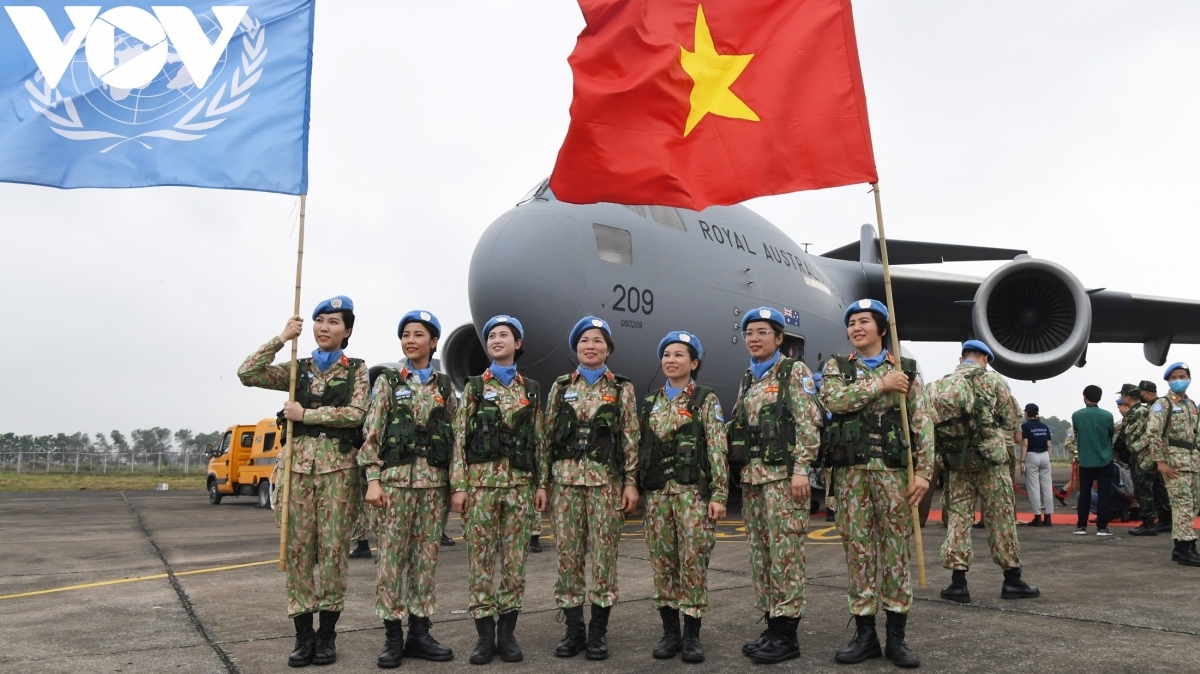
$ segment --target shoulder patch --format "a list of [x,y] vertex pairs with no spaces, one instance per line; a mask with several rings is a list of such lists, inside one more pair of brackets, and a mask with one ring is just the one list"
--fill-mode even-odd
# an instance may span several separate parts
[[724,420],[722,408],[719,402],[714,397],[713,406],[714,415],[719,423],[724,423]]
[[810,395],[816,395],[816,384],[814,378],[810,376],[805,376],[802,380],[802,384],[805,391]]
[[1153,406],[1152,411],[1154,412],[1158,412],[1162,411],[1162,407],[1161,404],[1157,403]]

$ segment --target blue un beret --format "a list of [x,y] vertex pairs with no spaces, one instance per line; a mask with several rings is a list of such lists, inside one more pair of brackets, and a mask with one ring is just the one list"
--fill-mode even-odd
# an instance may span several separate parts
[[399,324],[397,334],[401,336],[406,325],[411,322],[419,322],[425,325],[431,332],[433,338],[440,338],[441,327],[438,319],[431,312],[420,310],[415,310],[409,312],[402,317]]
[[324,301],[317,305],[313,312],[312,317],[315,320],[317,316],[324,314],[336,313],[346,311],[353,313],[354,307],[352,300],[348,297],[343,295],[339,295]]
[[877,300],[871,299],[862,299],[850,304],[846,309],[844,313],[843,320],[844,325],[848,325],[850,318],[853,314],[868,311],[876,313],[880,315],[885,323],[889,321],[890,315],[885,305]]
[[488,335],[493,328],[499,325],[507,325],[514,329],[516,333],[515,337],[519,340],[523,339],[523,328],[521,322],[514,317],[506,315],[498,315],[488,320],[485,324],[482,334],[483,340],[486,343]]
[[990,361],[994,358],[994,354],[988,346],[981,341],[977,340],[968,340],[962,344],[962,350],[972,350],[984,353]]
[[765,321],[773,323],[781,329],[785,328],[785,321],[782,313],[776,309],[764,306],[749,311],[745,313],[741,321],[741,330],[744,332],[750,322]]
[[1175,362],[1168,366],[1164,373],[1163,378],[1165,382],[1175,369],[1183,369],[1188,372],[1190,379],[1190,369],[1186,363],[1182,362]]
[[658,346],[658,355],[661,360],[667,346],[673,343],[679,343],[691,347],[694,351],[697,359],[702,361],[703,355],[703,348],[701,342],[697,336],[691,333],[684,331],[674,331],[667,334],[660,342]]
[[570,348],[574,351],[583,332],[590,329],[597,328],[601,330],[608,336],[611,341],[612,336],[609,324],[605,321],[597,317],[589,315],[582,318],[574,325],[569,334],[569,342]]

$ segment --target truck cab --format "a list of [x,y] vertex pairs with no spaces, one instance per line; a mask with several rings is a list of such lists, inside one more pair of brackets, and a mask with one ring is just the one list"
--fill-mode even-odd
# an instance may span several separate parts
[[271,479],[280,449],[277,440],[281,434],[275,417],[263,419],[254,425],[235,425],[228,428],[223,435],[219,445],[210,449],[206,454],[210,457],[207,479],[207,487],[210,503],[217,506],[225,496],[257,496],[259,508],[271,508]]

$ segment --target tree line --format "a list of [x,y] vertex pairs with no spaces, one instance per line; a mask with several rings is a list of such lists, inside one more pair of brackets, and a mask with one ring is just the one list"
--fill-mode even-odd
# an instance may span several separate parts
[[189,429],[180,429],[173,432],[166,428],[155,427],[146,429],[135,429],[127,436],[117,429],[108,432],[41,435],[6,433],[0,434],[0,452],[7,454],[21,452],[31,454],[66,454],[79,453],[95,456],[109,455],[116,459],[138,461],[153,456],[176,454],[202,455],[208,445],[218,446],[222,435],[222,431],[196,433]]

